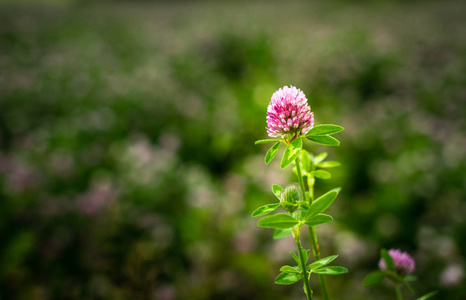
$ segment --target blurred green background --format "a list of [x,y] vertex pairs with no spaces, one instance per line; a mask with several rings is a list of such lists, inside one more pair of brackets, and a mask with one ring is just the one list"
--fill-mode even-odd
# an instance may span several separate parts
[[[268,145],[254,146],[254,141],[266,137],[266,109],[273,91],[290,83],[305,91],[317,124],[333,123],[346,127],[338,136],[343,145],[333,148],[307,143],[305,148],[315,153],[328,150],[330,160],[339,160],[343,166],[332,170],[333,179],[317,182],[317,195],[339,185],[344,188],[330,210],[335,222],[317,227],[323,255],[340,254],[335,263],[349,268],[349,274],[327,278],[332,299],[395,299],[395,294],[389,282],[365,289],[361,284],[365,274],[377,268],[380,248],[399,248],[412,254],[417,264],[415,289],[421,293],[439,289],[438,299],[466,299],[466,157],[466,4],[462,1],[263,1],[253,2],[49,1],[0,1],[0,299],[303,299],[302,285],[278,286],[273,283],[281,265],[293,263],[289,252],[296,248],[291,238],[273,241],[272,230],[257,227],[250,213],[260,205],[274,201],[270,186],[295,181],[289,168],[281,171],[278,159],[268,166],[262,161]],[[314,281],[315,299],[321,299],[316,277]]]

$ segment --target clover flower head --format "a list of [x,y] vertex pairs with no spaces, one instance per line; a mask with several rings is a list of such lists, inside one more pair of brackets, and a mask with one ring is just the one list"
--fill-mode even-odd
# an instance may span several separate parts
[[[392,257],[394,264],[394,269],[397,274],[403,276],[405,276],[414,272],[415,268],[415,263],[413,259],[410,255],[405,252],[403,252],[398,249],[390,249],[388,252],[391,257]],[[379,264],[379,268],[384,271],[388,270],[387,269],[384,259],[380,259]]]
[[299,89],[290,85],[290,87],[285,86],[276,91],[272,96],[267,111],[267,131],[269,136],[274,137],[281,137],[290,140],[305,134],[313,127],[314,121],[314,117],[307,102],[307,99],[304,93]]

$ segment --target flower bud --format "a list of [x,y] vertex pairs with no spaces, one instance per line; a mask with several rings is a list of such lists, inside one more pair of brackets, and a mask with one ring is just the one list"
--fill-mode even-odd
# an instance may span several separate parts
[[280,197],[280,202],[283,208],[289,212],[293,212],[297,209],[298,205],[298,203],[302,201],[302,194],[299,185],[296,183],[291,184],[285,188]]

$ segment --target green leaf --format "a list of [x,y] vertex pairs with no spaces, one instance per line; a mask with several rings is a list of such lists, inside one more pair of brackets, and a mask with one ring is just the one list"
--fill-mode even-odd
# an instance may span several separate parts
[[439,292],[437,291],[433,291],[420,297],[415,300],[425,300],[430,298],[434,296]]
[[324,135],[320,136],[307,136],[308,139],[316,143],[329,146],[339,146],[340,144],[340,142],[336,139],[330,136]]
[[280,207],[280,203],[276,203],[272,204],[267,204],[262,206],[258,208],[252,213],[252,217],[256,217],[270,213],[274,211],[279,207]]
[[339,256],[337,255],[333,255],[325,258],[320,259],[309,265],[308,264],[307,270],[313,270],[318,269],[328,264],[334,260]]
[[341,164],[339,162],[335,161],[328,161],[326,162],[322,162],[317,164],[317,167],[324,168],[330,168],[339,167]]
[[386,249],[381,249],[381,256],[385,262],[387,269],[393,271],[394,267],[394,265],[393,258],[391,257]]
[[299,257],[293,252],[291,251],[290,253],[293,257],[299,266],[300,262]]
[[280,200],[281,194],[283,192],[283,188],[281,186],[274,184],[272,186],[272,190],[275,196]]
[[307,151],[303,149],[302,151],[301,149],[301,163],[303,167],[303,171],[307,173],[308,172],[310,171],[311,165],[311,161],[309,155]]
[[290,267],[292,266],[284,265],[286,266],[282,266],[280,269],[281,272],[290,273],[300,273],[299,267],[295,266],[296,267]]
[[280,142],[280,140],[274,139],[262,139],[264,140],[259,140],[255,141],[255,145],[263,144],[268,143],[276,142]]
[[337,196],[338,194],[339,189],[333,189],[312,202],[311,205],[310,209],[306,215],[306,219],[312,216],[314,216],[324,211],[330,206]]
[[302,211],[307,212],[310,208],[307,204],[303,203],[301,203],[298,205],[298,209]]
[[297,138],[288,145],[283,155],[283,156],[280,167],[283,168],[287,167],[290,164],[298,157],[302,148],[302,138]]
[[305,224],[309,226],[315,226],[333,221],[333,219],[331,216],[324,214],[317,214],[319,215],[309,217],[306,219]]
[[312,171],[311,174],[312,175],[317,178],[324,179],[329,179],[331,178],[331,174],[329,172],[322,170],[318,170],[316,171]]
[[303,252],[304,257],[304,261],[306,265],[309,258],[310,254],[310,249],[306,249],[308,250],[301,248],[302,249],[304,253]]
[[385,273],[381,271],[373,271],[366,276],[363,281],[363,285],[367,287],[368,286],[381,282],[386,276],[386,273]]
[[275,229],[274,233],[273,234],[273,239],[281,239],[292,235],[291,230],[291,229],[287,228],[289,229]]
[[316,165],[322,162],[328,155],[328,153],[327,152],[323,152],[321,153],[315,157],[314,157],[313,161]]
[[265,158],[265,163],[268,164],[270,163],[276,154],[279,148],[280,144],[280,142],[276,142],[267,152]]
[[349,272],[348,271],[346,268],[338,266],[328,266],[330,267],[325,267],[314,270],[313,271],[313,272],[318,274],[333,275],[337,275],[345,273]]
[[261,227],[280,229],[283,229],[290,228],[299,223],[298,220],[287,214],[286,214],[281,213],[277,214],[265,217],[259,220],[257,224]]
[[292,284],[300,280],[301,278],[302,277],[298,274],[294,273],[286,273],[282,272],[276,277],[275,282],[276,284],[280,284],[287,285]]
[[340,126],[331,124],[320,124],[322,125],[317,125],[312,128],[311,129],[306,135],[307,137],[312,136],[331,135],[339,132],[343,130],[344,130],[344,128]]

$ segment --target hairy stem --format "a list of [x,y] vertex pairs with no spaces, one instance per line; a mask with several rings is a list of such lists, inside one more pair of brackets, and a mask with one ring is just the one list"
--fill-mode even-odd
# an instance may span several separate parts
[[[320,254],[320,249],[317,238],[316,231],[314,226],[309,226],[309,232],[312,244],[313,251],[314,257],[316,261],[320,259],[321,259]],[[328,290],[327,287],[324,275],[320,274],[319,275],[319,279],[322,287],[322,291],[324,295],[324,299],[329,300]]]
[[304,260],[303,250],[300,242],[299,235],[295,238],[295,239],[298,250],[298,254],[300,259],[301,269],[301,276],[305,287],[308,300],[312,300],[313,298],[312,291],[310,287],[309,279],[307,275],[306,267],[306,263]]
[[[306,200],[306,202],[310,205],[312,201],[313,197],[313,184],[309,186],[309,193],[310,197],[306,194],[305,189],[302,173],[301,169],[299,155],[295,162],[297,170],[298,178],[302,193]],[[320,249],[317,238],[316,231],[314,226],[309,226],[309,233],[312,245],[314,257],[316,261],[320,259]],[[324,275],[319,274],[319,279],[322,287],[322,291],[325,300],[329,300],[328,290],[327,287]],[[313,179],[308,182],[314,182],[314,177]]]

